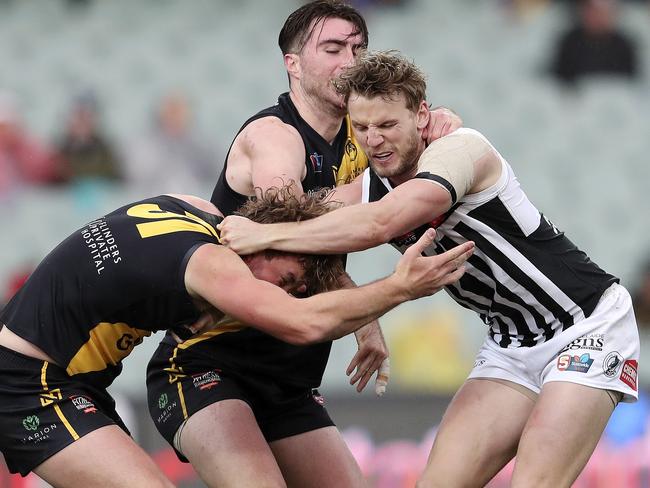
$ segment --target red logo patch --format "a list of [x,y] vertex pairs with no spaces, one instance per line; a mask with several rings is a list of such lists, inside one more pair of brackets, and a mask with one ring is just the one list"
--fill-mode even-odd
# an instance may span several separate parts
[[637,391],[637,370],[638,364],[636,360],[626,360],[623,366],[620,376],[620,380],[626,384],[630,387],[635,391]]

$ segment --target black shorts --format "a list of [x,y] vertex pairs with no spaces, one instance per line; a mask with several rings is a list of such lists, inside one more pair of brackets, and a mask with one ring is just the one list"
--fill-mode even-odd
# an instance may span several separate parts
[[[264,438],[269,442],[334,425],[324,406],[323,398],[316,389],[285,384],[272,377],[245,372],[243,368],[218,366],[209,358],[194,353],[189,349],[181,349],[163,340],[154,354],[147,368],[147,387],[149,411],[157,429],[170,445],[174,448],[174,436],[185,420],[200,410],[214,403],[228,399],[240,399],[251,407]],[[176,451],[180,460],[187,462],[186,457]]]
[[105,389],[96,389],[69,376],[64,369],[48,362],[29,357],[4,347],[0,346],[0,448],[10,472],[26,475],[46,460],[79,438],[106,425],[116,424],[129,433],[116,411],[114,401]]

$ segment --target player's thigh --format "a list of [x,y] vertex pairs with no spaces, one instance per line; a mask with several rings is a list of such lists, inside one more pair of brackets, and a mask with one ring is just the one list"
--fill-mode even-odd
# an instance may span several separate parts
[[483,486],[514,456],[521,433],[528,417],[534,406],[534,394],[521,386],[504,380],[484,379],[468,379],[453,398],[444,415],[433,445],[426,468],[418,484],[421,487],[440,487]]
[[524,429],[518,450],[512,486],[561,487],[570,487],[584,467],[596,446],[614,409],[614,401],[608,391],[574,383],[554,381],[544,384],[537,403]]
[[353,488],[366,486],[363,476],[359,467],[336,427],[330,426],[303,433],[271,442],[270,446],[289,487],[339,488],[340,487]]
[[272,452],[262,434],[250,406],[244,400],[221,400],[195,412],[187,421],[180,437],[180,447],[183,453],[192,464],[205,483],[211,487],[281,487],[286,486]]
[[115,425],[109,425],[88,433],[49,458],[33,470],[35,473],[53,486],[59,487],[112,488],[169,487],[173,486],[151,459],[121,428]]

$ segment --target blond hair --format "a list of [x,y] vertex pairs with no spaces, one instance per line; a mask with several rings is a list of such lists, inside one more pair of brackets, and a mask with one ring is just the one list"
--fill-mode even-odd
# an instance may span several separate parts
[[381,97],[387,99],[393,99],[400,94],[404,95],[406,102],[406,107],[413,112],[417,111],[422,101],[426,100],[426,83],[424,74],[415,64],[401,55],[396,51],[367,51],[359,54],[354,65],[344,71],[334,82],[336,90],[344,97],[347,102],[352,93],[368,98]]

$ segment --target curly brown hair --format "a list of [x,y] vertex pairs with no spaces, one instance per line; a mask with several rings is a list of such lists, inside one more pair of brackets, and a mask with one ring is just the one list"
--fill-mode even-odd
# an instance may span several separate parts
[[426,99],[426,83],[424,73],[413,63],[394,50],[387,51],[366,51],[359,54],[354,64],[343,72],[334,82],[337,92],[344,96],[346,103],[352,93],[368,98],[381,97],[385,99],[391,99],[400,94],[404,95],[408,109],[416,112],[422,101]]
[[[255,222],[266,224],[272,223],[301,221],[317,217],[341,206],[340,202],[331,199],[332,190],[328,188],[308,193],[296,194],[295,185],[290,183],[280,187],[271,187],[264,191],[260,188],[256,188],[256,195],[249,198],[246,203],[239,208],[236,214],[247,218]],[[305,280],[307,284],[307,296],[340,288],[339,279],[345,271],[342,255],[330,255],[300,254],[299,259],[305,270]],[[266,250],[264,255],[269,259],[275,256],[288,254],[282,251]]]

